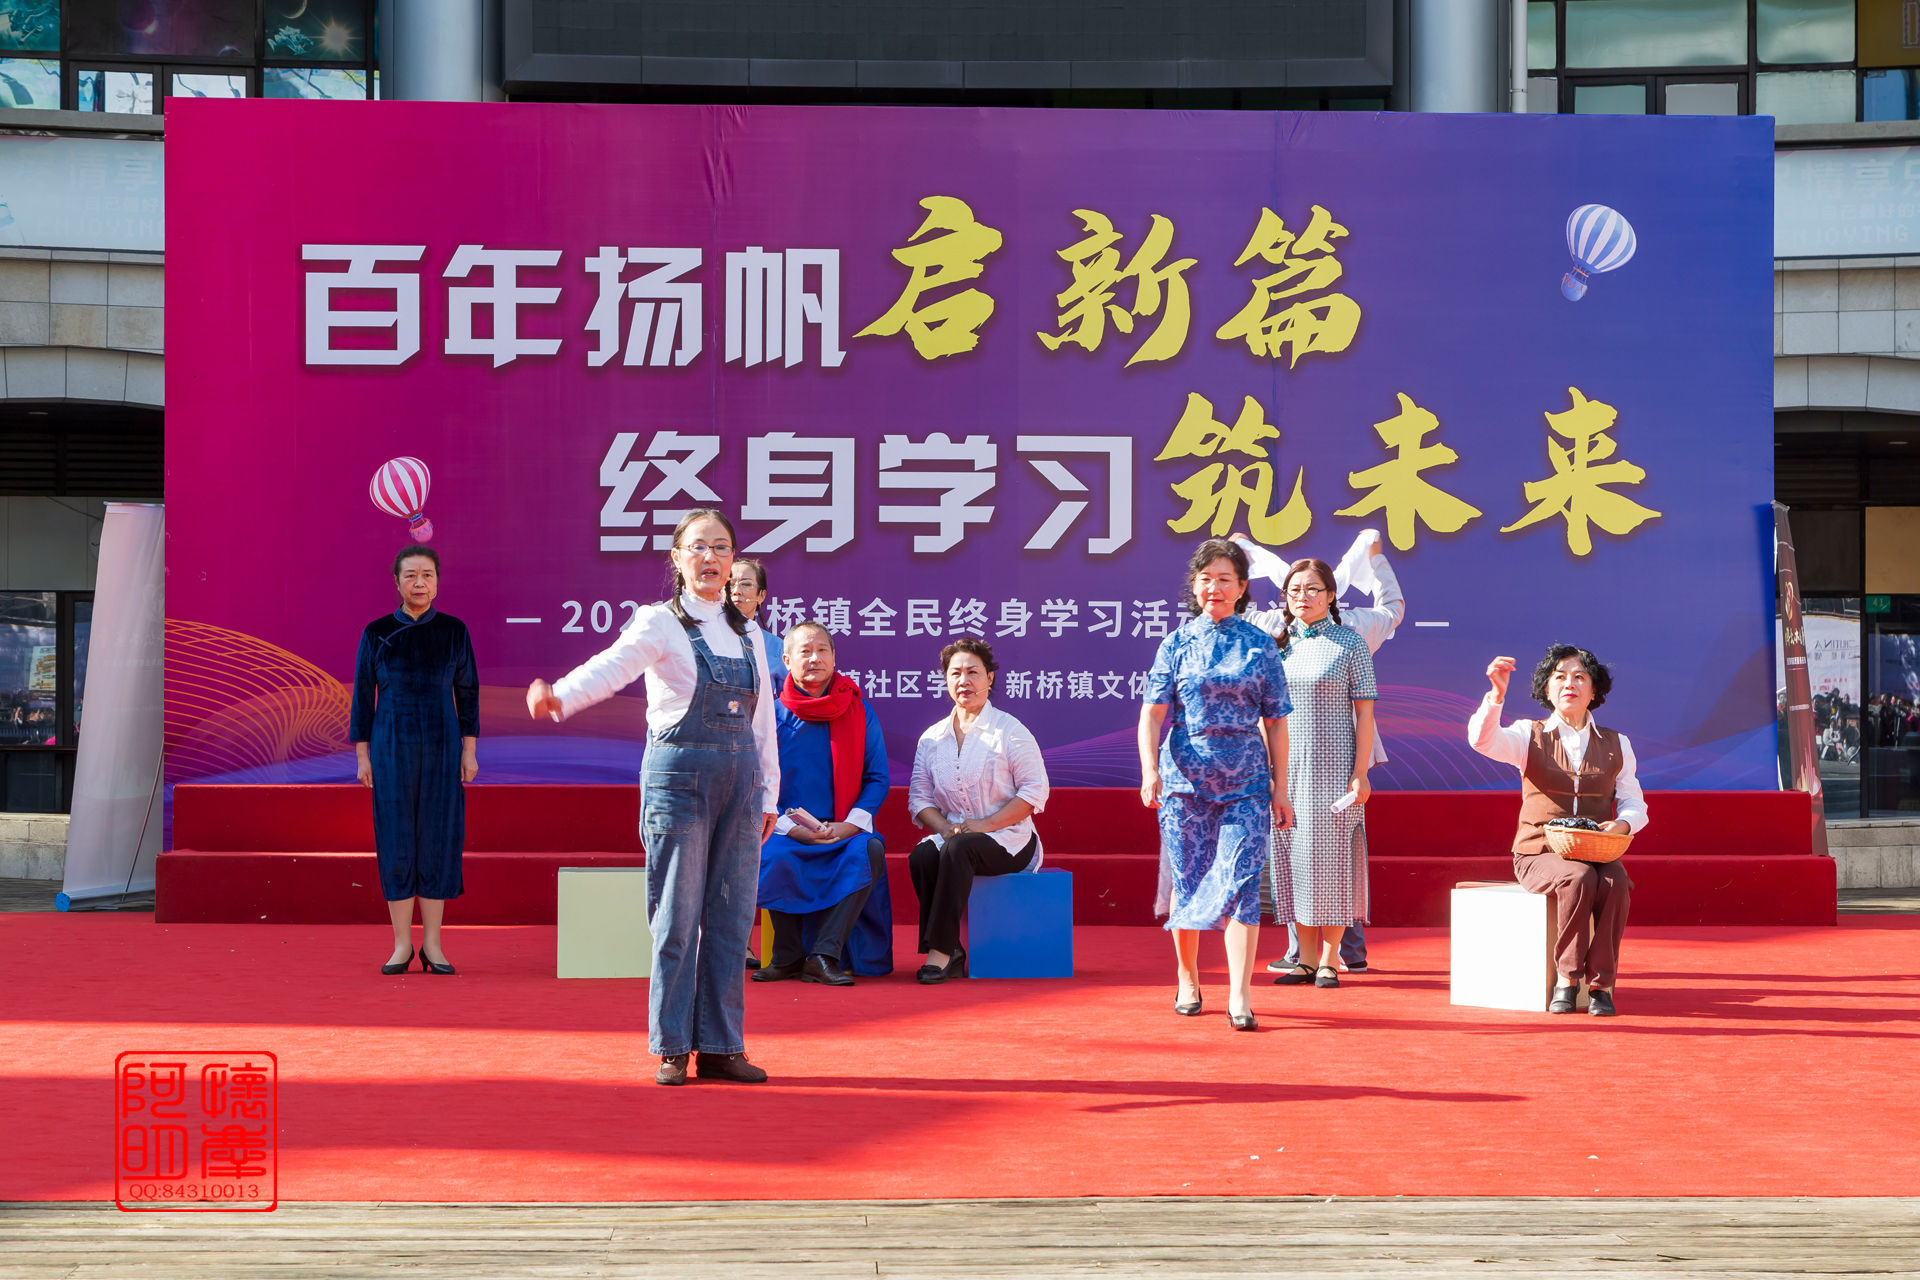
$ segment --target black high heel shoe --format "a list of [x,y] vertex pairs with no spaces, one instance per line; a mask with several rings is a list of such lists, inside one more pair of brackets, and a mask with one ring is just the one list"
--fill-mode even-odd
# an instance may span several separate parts
[[424,973],[440,975],[455,975],[457,971],[451,963],[438,963],[430,961],[423,947],[418,952],[421,963],[421,968]]
[[409,970],[416,953],[410,948],[408,956],[403,960],[397,963],[383,963],[379,971],[384,975],[393,976],[403,974]]
[[930,964],[924,965],[917,971],[916,978],[919,983],[925,985],[938,985],[952,978],[966,978],[966,952],[962,946],[952,954],[947,965],[943,967],[937,967]]
[[1251,1031],[1256,1030],[1258,1025],[1255,1015],[1250,1011],[1243,1015],[1230,1013],[1229,1019],[1231,1028],[1236,1031]]
[[1173,1007],[1176,1014],[1183,1016],[1197,1016],[1201,1014],[1203,1006],[1203,998],[1197,994],[1193,1000],[1182,1002],[1177,1000]]

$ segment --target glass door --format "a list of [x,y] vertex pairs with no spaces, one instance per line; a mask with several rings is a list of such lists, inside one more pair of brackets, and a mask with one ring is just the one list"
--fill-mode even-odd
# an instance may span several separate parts
[[1920,811],[1920,595],[1870,595],[1864,598],[1866,693],[1862,774],[1866,817],[1895,817]]

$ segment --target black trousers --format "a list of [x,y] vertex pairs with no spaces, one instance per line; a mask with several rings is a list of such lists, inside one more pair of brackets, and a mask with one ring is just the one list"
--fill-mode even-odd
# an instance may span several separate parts
[[1032,837],[1020,851],[1011,854],[989,834],[969,832],[946,840],[940,848],[930,839],[921,841],[909,854],[909,870],[919,904],[919,951],[923,954],[935,950],[951,954],[959,947],[960,922],[966,908],[975,875],[995,876],[1022,872],[1032,863],[1038,836]]
[[[839,960],[843,957],[846,939],[862,912],[872,889],[871,882],[826,910],[810,913],[790,913],[769,909],[773,930],[772,965],[783,967],[798,964],[804,960],[803,930],[805,922],[811,918],[817,921],[812,953]],[[873,880],[877,882],[886,874],[883,842],[879,836],[868,836],[867,852]]]

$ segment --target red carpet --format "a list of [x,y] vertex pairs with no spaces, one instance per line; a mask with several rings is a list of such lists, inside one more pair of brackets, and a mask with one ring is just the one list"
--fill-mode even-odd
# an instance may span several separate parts
[[0,996],[0,1079],[8,1118],[0,1200],[112,1199],[112,1061],[122,1050],[266,1050],[279,1055],[280,1193],[284,1200],[512,1201],[1201,1194],[1867,1196],[1920,1194],[1920,1096],[1913,1067],[1920,1038],[1920,917],[1844,917],[1840,928],[1643,929],[1630,932],[1617,1020],[1459,1010],[1447,1005],[1444,931],[1379,930],[1371,972],[1334,991],[1258,987],[1259,1034],[1226,1028],[1219,942],[1207,940],[1207,1015],[1174,1017],[1170,947],[1157,929],[1081,929],[1076,980],[971,982],[923,990],[905,973],[839,991],[793,983],[749,986],[749,1048],[775,1079],[761,1087],[696,1082],[678,1091],[652,1086],[644,1046],[644,982],[555,981],[550,927],[468,928],[449,933],[459,978],[380,978],[380,927],[155,925],[149,916],[0,915],[7,988]]

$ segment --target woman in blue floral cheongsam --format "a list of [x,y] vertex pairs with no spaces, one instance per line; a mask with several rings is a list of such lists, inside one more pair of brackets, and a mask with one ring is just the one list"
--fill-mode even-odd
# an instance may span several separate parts
[[[1143,804],[1160,809],[1164,908],[1175,943],[1179,986],[1175,1013],[1199,1014],[1198,930],[1224,929],[1230,979],[1229,1017],[1234,1030],[1252,1030],[1257,1025],[1250,1006],[1250,984],[1258,938],[1260,878],[1270,827],[1285,828],[1293,821],[1286,790],[1288,749],[1285,717],[1290,710],[1285,671],[1272,638],[1239,616],[1249,606],[1247,556],[1230,540],[1210,539],[1200,545],[1188,565],[1186,600],[1193,617],[1163,641],[1148,677],[1139,730]],[[1172,725],[1163,744],[1160,736],[1171,711]]]

